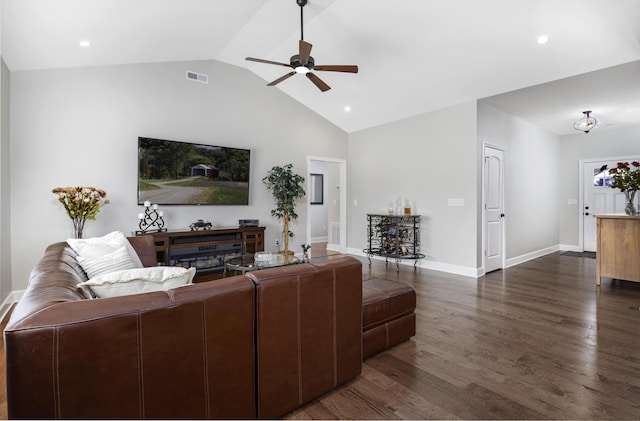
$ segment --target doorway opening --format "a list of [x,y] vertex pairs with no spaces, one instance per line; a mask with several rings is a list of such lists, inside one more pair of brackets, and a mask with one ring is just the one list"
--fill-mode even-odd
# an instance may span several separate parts
[[346,160],[321,157],[307,156],[307,241],[312,245],[312,256],[320,254],[330,254],[334,252],[346,253],[347,247],[346,234],[347,230],[346,221]]

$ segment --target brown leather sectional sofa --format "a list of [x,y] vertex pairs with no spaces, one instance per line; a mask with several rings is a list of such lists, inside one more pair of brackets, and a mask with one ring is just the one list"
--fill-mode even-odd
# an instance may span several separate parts
[[[10,418],[277,418],[360,374],[363,354],[363,283],[361,262],[346,255],[322,263],[285,266],[159,292],[100,299],[85,299],[76,286],[87,279],[72,250],[65,242],[50,245],[33,270],[27,290],[13,312],[5,332],[8,414]],[[395,310],[399,319],[413,318],[413,327],[396,329],[389,311],[378,311],[389,307],[383,294],[366,289],[371,306],[370,328],[375,328],[366,352],[370,355],[415,334],[415,291],[412,304],[387,288],[400,304]],[[157,264],[151,236],[129,238],[145,266]]]

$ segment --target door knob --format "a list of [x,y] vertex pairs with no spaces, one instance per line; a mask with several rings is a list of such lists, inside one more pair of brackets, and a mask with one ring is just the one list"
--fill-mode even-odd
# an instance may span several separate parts
[[503,214],[502,212],[500,215],[501,218],[504,218],[505,216],[504,212]]

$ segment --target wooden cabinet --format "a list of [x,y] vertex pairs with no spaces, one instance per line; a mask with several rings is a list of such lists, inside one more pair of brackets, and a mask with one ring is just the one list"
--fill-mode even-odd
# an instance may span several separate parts
[[595,215],[597,222],[597,254],[596,285],[600,285],[602,277],[640,282],[640,216],[630,216],[618,215]]
[[264,227],[239,227],[235,228],[225,228],[197,231],[169,231],[165,232],[141,234],[153,236],[155,244],[157,257],[159,264],[172,266],[195,267],[197,272],[193,282],[202,282],[223,277],[225,264],[227,259],[245,254],[250,254],[264,250]]

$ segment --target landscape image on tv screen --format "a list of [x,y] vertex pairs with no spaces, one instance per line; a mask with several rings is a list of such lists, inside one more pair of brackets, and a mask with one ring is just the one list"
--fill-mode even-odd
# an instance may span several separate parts
[[142,204],[146,201],[161,205],[249,205],[250,150],[177,141],[138,137],[138,203]]

